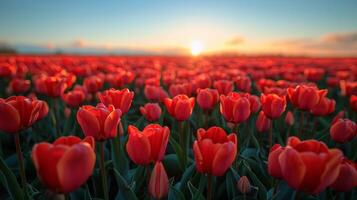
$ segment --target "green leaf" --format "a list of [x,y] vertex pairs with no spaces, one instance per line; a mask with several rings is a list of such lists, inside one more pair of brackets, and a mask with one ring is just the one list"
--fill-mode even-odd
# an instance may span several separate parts
[[182,176],[180,183],[180,190],[182,191],[186,186],[186,184],[192,176],[194,174],[195,170],[195,164],[192,164],[191,166],[186,169]]
[[179,190],[172,186],[170,186],[169,189],[168,200],[185,200],[185,197],[183,193]]
[[191,182],[190,180],[188,183],[188,187],[190,191],[191,195],[191,199],[200,200],[205,200],[205,198],[203,196],[201,191],[198,191],[200,190],[196,188]]
[[16,177],[7,166],[1,156],[0,159],[0,173],[3,178],[0,179],[1,180],[3,185],[5,186],[12,197],[12,198],[16,200],[20,200],[24,199],[23,192],[21,188],[16,179]]
[[120,187],[119,193],[123,193],[122,194],[125,199],[136,200],[137,198],[134,192],[130,186],[126,181],[122,175],[115,169],[113,169],[114,171],[114,173],[118,181],[119,189]]
[[244,159],[243,162],[242,162],[245,167],[245,169],[246,169],[249,176],[252,180],[254,185],[258,186],[259,190],[258,193],[259,199],[267,199],[267,192],[265,187],[261,182],[259,179],[251,169],[250,167]]
[[185,169],[184,162],[185,164],[185,159],[184,155],[185,156],[183,151],[181,147],[173,138],[174,137],[170,137],[169,140],[170,145],[172,146],[174,150],[178,157],[179,161],[179,162],[181,169]]

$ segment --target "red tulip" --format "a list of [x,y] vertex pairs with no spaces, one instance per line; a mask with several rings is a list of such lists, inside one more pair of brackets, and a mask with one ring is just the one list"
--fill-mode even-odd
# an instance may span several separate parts
[[185,84],[174,84],[170,85],[169,89],[169,93],[172,97],[182,94],[189,96],[191,96],[192,90],[192,85],[188,83],[183,83]]
[[314,108],[320,101],[320,99],[326,96],[327,92],[327,90],[318,90],[318,88],[310,86],[302,85],[298,85],[295,89],[293,88],[289,88],[287,89],[290,101],[291,101],[294,106],[302,110],[310,110]]
[[261,96],[262,110],[264,111],[265,115],[271,119],[275,119],[280,117],[285,110],[286,106],[286,100],[285,96],[283,96],[281,97],[275,94],[266,94],[268,95],[262,94]]
[[256,113],[260,110],[261,106],[261,103],[259,97],[255,95],[249,95],[248,100],[249,98],[250,106],[251,113]]
[[357,112],[357,95],[352,95],[350,98],[350,106],[352,109],[353,110],[356,112]]
[[112,89],[108,90],[106,90],[103,92],[98,94],[98,97],[101,102],[107,106],[111,105],[112,104],[116,109],[120,109],[123,115],[127,113],[129,111],[134,95],[135,94],[128,89],[126,87],[125,89],[119,90]]
[[345,116],[345,112],[343,111],[342,111],[338,112],[338,113],[333,119],[331,122],[331,126],[332,125],[338,121],[339,119],[343,119]]
[[290,111],[288,111],[285,118],[285,122],[288,126],[292,126],[293,125],[295,121],[293,113]]
[[197,139],[193,145],[193,149],[196,165],[197,172],[210,174],[216,176],[222,176],[226,171],[232,164],[236,156],[237,152],[237,136],[233,133],[227,136],[225,131],[219,127],[210,127],[207,131],[201,128],[197,130]]
[[150,85],[146,85],[144,89],[144,94],[147,99],[151,101],[158,102],[163,102],[165,98],[168,98],[169,96],[165,90],[162,87]]
[[156,162],[153,170],[150,177],[148,189],[150,194],[156,199],[160,199],[165,197],[168,195],[169,187],[169,182],[168,177],[166,173],[165,169],[162,163],[160,162]]
[[197,102],[200,107],[204,110],[208,110],[213,109],[216,104],[218,103],[219,99],[219,95],[217,90],[215,89],[205,88],[207,89],[198,89],[197,92]]
[[75,89],[73,90],[63,94],[62,96],[62,100],[70,107],[75,108],[81,106],[84,101],[86,97],[86,95],[84,91],[80,89]]
[[220,111],[221,113],[227,121],[236,124],[243,122],[249,118],[251,112],[250,109],[250,102],[248,98],[243,94],[242,95],[233,91],[226,96],[222,95],[220,97]]
[[330,135],[332,139],[336,142],[340,143],[344,143],[352,140],[357,134],[357,127],[356,123],[348,119],[340,119],[333,124],[332,125],[330,129]]
[[161,108],[158,103],[146,103],[144,107],[140,107],[140,111],[143,116],[145,116],[146,120],[151,122],[159,120],[159,119],[161,115]]
[[16,67],[13,65],[8,64],[4,63],[0,63],[0,77],[9,77],[13,76],[16,72]]
[[284,179],[288,184],[291,187],[298,190],[304,191],[311,194],[318,194],[333,183],[338,176],[340,169],[340,163],[343,157],[342,152],[337,149],[329,149],[324,143],[314,140],[301,141],[296,137],[290,137],[286,147],[282,147],[278,144],[275,144],[272,148],[268,158],[268,171],[271,176]]
[[163,160],[170,133],[169,127],[163,127],[157,124],[148,124],[141,133],[135,126],[129,125],[128,130],[129,137],[128,141],[126,145],[126,149],[131,160],[135,163],[139,165],[147,165],[151,162],[157,162]]
[[6,99],[0,98],[0,130],[9,133],[14,133],[31,126],[37,121],[45,117],[48,113],[48,107],[46,102],[39,100],[35,100],[21,96],[13,96]]
[[20,94],[24,93],[30,89],[30,86],[31,84],[29,80],[15,78],[14,80],[13,78],[9,84],[9,88],[11,92],[16,94]]
[[238,76],[238,77],[234,79],[235,83],[236,86],[238,90],[245,92],[250,92],[251,90],[251,81],[249,77],[247,76]]
[[314,106],[310,111],[313,115],[318,116],[325,116],[331,114],[335,109],[335,100],[327,98],[328,97],[322,97],[317,105]]
[[340,169],[339,174],[337,178],[333,184],[332,183],[331,188],[337,191],[342,192],[346,192],[351,190],[356,187],[357,187],[357,164],[355,163],[354,163],[346,158],[344,158],[340,164]]
[[179,121],[183,121],[188,120],[192,113],[194,106],[195,102],[195,98],[193,97],[189,98],[188,96],[184,95],[177,95],[172,99],[166,98],[164,99],[164,103],[170,115]]
[[357,81],[351,82],[343,80],[340,81],[341,94],[344,96],[346,96],[357,95]]
[[269,130],[271,124],[271,120],[267,117],[266,116],[263,111],[260,111],[260,112],[257,118],[256,123],[256,127],[259,133],[260,132],[264,132],[268,130]]
[[107,107],[104,104],[100,103],[95,107],[87,105],[80,107],[77,113],[77,120],[82,129],[84,135],[94,137],[96,141],[101,141],[112,138],[116,137],[117,133],[117,128],[120,122],[120,118],[122,113],[120,109],[116,109],[111,105]]
[[68,86],[67,82],[66,81],[63,77],[57,76],[41,76],[37,77],[34,77],[34,84],[37,92],[52,97],[60,97],[66,89]]
[[37,171],[37,174],[43,184],[52,191],[58,193],[68,193],[75,190],[85,183],[88,178],[92,175],[95,163],[94,140],[92,137],[87,137],[83,140],[74,136],[70,136],[66,137],[60,137],[52,144],[45,142],[39,143],[34,146],[32,152],[32,158]]
[[89,93],[93,93],[92,94],[97,92],[103,87],[104,83],[103,79],[97,76],[91,76],[86,78],[85,78],[83,82],[83,84],[86,89]]
[[219,80],[214,82],[213,87],[218,90],[219,94],[224,95],[226,95],[234,90],[234,86],[232,81],[226,80]]

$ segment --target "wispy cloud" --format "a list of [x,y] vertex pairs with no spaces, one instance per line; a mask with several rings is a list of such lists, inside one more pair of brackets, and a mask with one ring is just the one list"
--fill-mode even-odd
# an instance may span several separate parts
[[234,46],[244,43],[245,39],[241,36],[236,36],[230,39],[225,42],[225,45],[232,46]]

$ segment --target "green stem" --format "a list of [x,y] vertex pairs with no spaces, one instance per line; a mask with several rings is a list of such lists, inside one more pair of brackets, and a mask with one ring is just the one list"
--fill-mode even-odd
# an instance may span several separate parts
[[187,135],[185,131],[184,130],[184,123],[185,122],[181,121],[179,123],[179,142],[183,152],[184,156],[183,165],[185,169],[186,167],[187,161],[187,157],[186,140],[186,135]]
[[212,198],[212,176],[213,175],[209,174],[206,176],[208,177],[207,182],[207,200],[211,200]]
[[305,112],[301,111],[300,123],[299,130],[299,138],[303,139],[302,138],[303,134],[304,118],[304,113]]
[[269,140],[269,151],[271,149],[273,141],[273,120],[271,120],[270,123]]
[[25,192],[26,194],[26,184],[27,184],[25,172],[23,156],[21,149],[19,133],[16,133],[15,136],[15,143],[17,156],[19,164],[19,168],[21,179],[21,181],[23,189]]
[[104,199],[107,200],[109,199],[108,192],[107,179],[106,174],[105,163],[104,150],[105,146],[105,142],[100,142],[100,146],[99,144],[100,150],[100,167],[102,182],[103,189]]

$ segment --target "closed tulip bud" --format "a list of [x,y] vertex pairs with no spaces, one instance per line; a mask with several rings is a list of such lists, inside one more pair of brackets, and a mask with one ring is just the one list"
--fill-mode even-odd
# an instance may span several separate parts
[[251,188],[251,186],[249,180],[246,176],[242,176],[242,178],[241,176],[237,184],[237,188],[242,194],[246,194],[250,192]]
[[357,95],[352,95],[350,98],[350,106],[352,109],[353,110],[356,112],[357,112]]
[[233,91],[226,96],[222,95],[220,97],[220,111],[223,116],[226,120],[228,122],[235,123],[233,124],[238,124],[245,121],[249,118],[251,112],[250,109],[250,102],[247,96],[243,94],[242,95]]
[[284,179],[290,187],[300,191],[303,191],[310,194],[317,194],[319,193],[335,182],[340,170],[340,163],[343,157],[343,155],[341,151],[337,149],[330,149],[322,142],[315,140],[300,141],[300,139],[296,137],[289,137],[286,148],[276,144],[274,145],[271,150],[268,157],[268,173],[272,176],[276,178]]
[[269,130],[271,124],[271,120],[267,117],[266,116],[263,111],[260,111],[260,112],[257,118],[256,123],[256,127],[259,133],[260,132],[264,132],[268,130]]
[[75,190],[85,183],[88,178],[92,175],[95,163],[94,140],[92,137],[87,137],[83,140],[74,136],[70,136],[66,137],[61,137],[51,144],[46,142],[42,142],[35,145],[32,151],[32,157],[39,179],[47,188],[56,193],[68,193]]
[[13,93],[17,94],[21,94],[24,93],[30,89],[30,86],[31,84],[29,80],[15,78],[14,80],[13,78],[9,84],[9,90]]
[[119,90],[112,89],[104,91],[105,92],[100,93],[97,95],[100,101],[101,102],[105,105],[107,106],[112,105],[117,109],[120,109],[123,115],[127,113],[129,111],[134,95],[135,94],[128,89],[126,87],[125,89]]
[[285,117],[285,122],[288,126],[292,126],[293,125],[295,121],[293,113],[290,111],[288,111]]
[[159,119],[161,115],[161,107],[156,103],[146,103],[144,107],[140,107],[140,110],[141,114],[145,117],[147,121],[151,122],[159,120]]
[[6,99],[0,98],[0,130],[9,133],[15,133],[19,131],[27,128],[33,125],[37,121],[45,117],[48,113],[48,107],[46,102],[39,100],[30,99],[23,96],[13,96]]
[[234,86],[232,81],[226,80],[217,80],[219,81],[215,81],[213,85],[214,88],[217,89],[220,95],[226,95],[233,91],[234,90]]
[[188,96],[184,95],[177,95],[172,99],[166,98],[164,101],[164,103],[170,115],[179,121],[183,121],[188,120],[192,113],[194,106],[195,102],[195,98],[193,97],[189,98]]
[[262,94],[261,98],[262,108],[263,112],[264,110],[265,115],[271,119],[275,119],[280,117],[285,110],[286,106],[286,100],[285,96],[281,97],[275,94],[266,94],[268,95]]
[[314,106],[310,111],[313,115],[318,116],[325,116],[331,114],[335,109],[335,100],[327,98],[328,97],[322,97],[317,105]]
[[[128,130],[129,137],[128,141],[126,145],[126,149],[131,160],[135,163],[139,165],[147,165],[151,162],[157,162],[163,160],[170,133],[169,127],[163,127],[157,124],[150,124],[144,128],[142,132],[138,130],[135,126],[129,125]],[[140,149],[140,151],[137,150]]]
[[340,164],[340,169],[339,174],[337,178],[333,184],[332,182],[331,188],[336,191],[343,192],[351,191],[353,188],[357,187],[357,164],[355,163],[354,163],[346,158],[344,158]]
[[88,92],[93,94],[97,92],[102,88],[104,84],[103,79],[99,78],[101,77],[95,76],[89,76],[91,77],[86,77],[83,82],[84,87],[85,87]]
[[197,134],[197,139],[193,145],[193,150],[196,164],[196,168],[198,172],[206,174],[210,174],[216,176],[222,176],[232,164],[236,156],[237,152],[237,136],[233,133],[228,136],[223,129],[219,127],[212,127],[207,130],[202,129],[198,129]]
[[79,89],[77,90],[73,90],[66,93],[62,95],[62,99],[69,107],[76,108],[80,106],[84,101],[86,97],[86,95],[83,90],[79,90]]
[[77,113],[77,120],[85,136],[93,136],[97,141],[101,141],[112,138],[116,137],[117,133],[117,129],[120,122],[120,118],[122,114],[120,109],[116,109],[111,105],[108,107],[101,103],[100,103],[95,107],[87,105],[80,107]]
[[332,139],[336,142],[340,143],[344,143],[350,141],[356,136],[357,132],[357,127],[356,123],[348,119],[339,119],[338,121],[333,124],[332,125],[330,129],[330,135]]
[[197,102],[200,107],[204,110],[208,110],[213,109],[216,104],[218,103],[219,99],[219,95],[217,90],[215,89],[205,88],[207,89],[198,89],[197,92]]
[[300,85],[299,85],[295,88],[288,88],[287,90],[289,98],[293,105],[301,110],[310,110],[314,108],[319,102],[321,98],[325,97],[327,93],[327,90],[318,90],[318,88],[312,86]]
[[161,162],[156,162],[156,163],[150,177],[148,189],[151,196],[157,199],[160,199],[166,197],[168,194],[169,182],[167,174],[163,165]]

